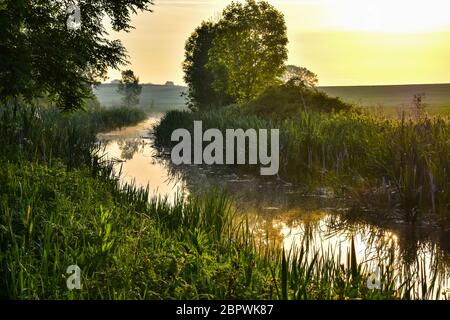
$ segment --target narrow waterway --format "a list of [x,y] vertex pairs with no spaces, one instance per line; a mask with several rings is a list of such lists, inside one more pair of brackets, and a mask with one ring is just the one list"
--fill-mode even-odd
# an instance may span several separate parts
[[450,290],[450,237],[448,233],[429,228],[413,228],[405,224],[386,225],[370,223],[361,219],[350,219],[346,213],[349,209],[344,201],[335,198],[326,190],[315,196],[304,196],[294,185],[275,179],[266,179],[214,166],[198,166],[194,165],[177,167],[171,164],[170,157],[157,156],[158,152],[152,146],[150,128],[159,121],[161,114],[154,114],[138,125],[98,135],[98,139],[104,144],[107,157],[116,160],[115,171],[120,173],[122,183],[132,183],[145,188],[148,184],[152,196],[165,196],[172,202],[180,192],[195,194],[206,192],[216,187],[225,190],[234,198],[239,213],[247,216],[251,226],[255,232],[255,236],[280,244],[287,248],[307,243],[311,253],[319,251],[324,255],[331,255],[342,264],[347,264],[347,254],[353,236],[357,253],[358,263],[363,264],[366,270],[376,272],[378,266],[394,266],[397,270],[399,286],[405,276],[417,278],[416,297],[423,297],[422,286],[425,280],[430,294],[425,298],[434,299],[450,299],[450,291],[445,295],[446,290]]

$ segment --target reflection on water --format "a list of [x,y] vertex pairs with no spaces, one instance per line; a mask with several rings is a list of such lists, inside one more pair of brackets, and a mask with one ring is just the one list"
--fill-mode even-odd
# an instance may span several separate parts
[[184,189],[183,184],[181,180],[177,181],[168,176],[164,164],[153,158],[154,152],[150,142],[149,132],[149,128],[158,121],[160,117],[156,115],[151,117],[137,126],[122,129],[103,134],[99,134],[98,138],[105,146],[107,158],[111,160],[116,160],[115,169],[116,173],[120,173],[121,182],[145,187],[149,186],[151,195],[167,195],[169,200],[173,202],[177,192]]
[[184,166],[173,166],[168,156],[157,157],[158,153],[152,146],[149,128],[158,121],[159,116],[155,115],[139,125],[97,136],[106,146],[107,157],[118,160],[115,166],[116,171],[121,173],[121,181],[125,183],[134,183],[141,186],[149,186],[151,194],[167,196],[170,201],[174,201],[177,191],[199,195],[216,187],[224,188],[236,201],[237,209],[248,218],[250,225],[259,239],[280,244],[287,248],[304,245],[310,248],[310,253],[318,251],[325,255],[330,255],[342,264],[347,265],[347,253],[350,247],[351,239],[354,239],[358,263],[367,271],[375,270],[379,266],[394,265],[398,272],[398,286],[405,276],[417,279],[416,295],[422,298],[421,287],[425,279],[427,284],[435,283],[435,287],[427,289],[432,293],[426,298],[443,298],[442,292],[450,287],[450,237],[449,233],[429,228],[420,228],[407,225],[397,225],[370,224],[360,219],[349,218],[347,205],[344,200],[333,198],[330,192],[325,189],[315,196],[304,196],[297,187],[274,178],[254,176],[225,167],[188,165]]

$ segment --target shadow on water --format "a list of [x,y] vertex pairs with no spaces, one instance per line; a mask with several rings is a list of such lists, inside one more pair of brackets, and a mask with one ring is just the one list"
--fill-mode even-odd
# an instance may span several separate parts
[[442,298],[441,293],[450,287],[450,232],[430,227],[414,227],[404,223],[397,223],[365,219],[365,212],[361,211],[357,212],[343,199],[336,198],[329,190],[323,189],[313,195],[307,195],[298,187],[277,179],[258,176],[224,166],[187,165],[177,166],[173,165],[168,150],[156,150],[149,135],[149,128],[158,122],[160,115],[155,115],[137,126],[102,134],[97,138],[104,144],[108,158],[117,160],[116,171],[121,173],[121,181],[149,187],[154,196],[167,196],[169,200],[175,199],[177,193],[181,191],[187,194],[199,195],[215,188],[221,188],[235,200],[236,209],[247,219],[257,239],[290,248],[301,241],[314,251],[331,250],[339,263],[346,264],[345,252],[350,248],[351,238],[355,241],[358,262],[364,265],[367,270],[374,270],[379,266],[394,266],[399,275],[399,279],[406,277],[416,278],[418,297],[424,286],[432,286],[428,298]]

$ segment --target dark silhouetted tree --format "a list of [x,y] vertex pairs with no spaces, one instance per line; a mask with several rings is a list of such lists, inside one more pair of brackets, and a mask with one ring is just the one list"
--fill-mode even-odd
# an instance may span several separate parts
[[306,68],[293,65],[287,65],[284,73],[281,78],[284,83],[291,81],[294,81],[298,85],[304,86],[312,89],[316,88],[318,84],[318,78],[316,74]]
[[185,45],[185,59],[183,63],[184,79],[188,87],[187,98],[188,96],[188,104],[191,109],[206,110],[226,104],[231,103],[232,99],[223,91],[217,91],[212,87],[216,77],[211,70],[205,68],[208,61],[208,53],[212,46],[212,43],[216,35],[216,25],[212,22],[203,22],[190,36]]
[[78,3],[73,1],[23,0],[0,0],[0,102],[15,101],[19,98],[30,100],[45,94],[62,109],[71,110],[81,108],[84,98],[90,96],[92,85],[105,78],[108,68],[117,68],[127,60],[126,51],[119,40],[111,40],[108,36],[103,22],[105,17],[109,17],[113,31],[129,31],[132,27],[130,23],[131,15],[139,10],[149,11],[153,0],[132,0],[110,1],[99,0],[79,1],[81,17],[81,28],[77,30],[68,29],[67,22],[70,15],[66,12],[69,4]]
[[143,87],[139,83],[139,78],[135,76],[133,70],[126,70],[122,72],[122,78],[118,86],[118,92],[124,96],[123,99],[124,104],[128,107],[133,106],[139,104],[139,98]]
[[304,91],[307,90],[317,91],[318,78],[317,75],[312,72],[306,68],[293,65],[287,65],[284,73],[282,79],[286,84],[286,86],[294,87],[298,89],[302,101],[304,112],[308,112],[308,108],[304,96]]

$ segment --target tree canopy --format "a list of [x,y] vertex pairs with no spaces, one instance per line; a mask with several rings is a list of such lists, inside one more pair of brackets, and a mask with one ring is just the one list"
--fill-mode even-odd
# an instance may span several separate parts
[[117,68],[126,61],[127,57],[125,49],[119,40],[110,40],[103,22],[104,17],[109,17],[113,31],[129,31],[132,27],[130,23],[131,15],[140,10],[149,11],[153,0],[129,0],[115,1],[93,0],[79,2],[81,17],[81,28],[73,31],[67,27],[68,14],[66,11],[68,6],[77,2],[71,1],[24,0],[0,0],[0,100],[4,102],[12,98],[22,97],[28,100],[44,95],[56,102],[57,106],[65,110],[80,109],[84,98],[91,95],[91,86],[105,77],[108,68]]
[[217,34],[217,24],[210,22],[203,22],[191,35],[186,42],[185,47],[185,59],[183,63],[184,79],[188,87],[188,104],[191,109],[209,109],[229,103],[234,100],[224,92],[214,89],[213,84],[217,77],[222,76],[216,72],[216,75],[210,70],[206,68],[209,58],[209,50],[212,48],[213,42]]
[[135,76],[133,70],[126,70],[122,72],[122,80],[120,80],[118,88],[118,92],[124,96],[123,99],[124,104],[129,107],[139,104],[139,100],[142,89],[142,87],[139,83],[139,77]]
[[216,76],[213,84],[216,90],[225,92],[240,102],[247,101],[255,97],[267,87],[276,83],[284,70],[284,64],[287,58],[287,31],[283,14],[276,9],[266,1],[247,0],[246,3],[233,2],[223,10],[222,17],[217,24],[217,34],[209,51],[209,60],[207,66]]
[[280,82],[279,77],[281,77],[285,69],[284,63],[287,58],[287,42],[286,27],[283,15],[266,1],[247,0],[245,3],[233,2],[225,8],[218,22],[203,22],[192,34],[185,44],[185,59],[183,64],[184,78],[189,87],[188,95],[192,107],[199,109],[207,109],[236,102],[245,102],[255,97],[266,88]]
[[306,68],[293,65],[287,65],[285,71],[282,76],[282,79],[284,83],[290,82],[298,86],[303,86],[309,88],[316,88],[318,84],[318,78],[316,74]]

